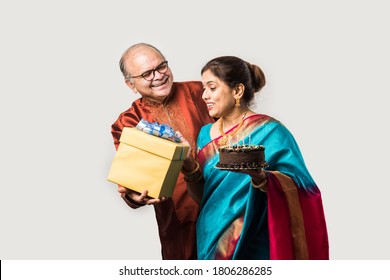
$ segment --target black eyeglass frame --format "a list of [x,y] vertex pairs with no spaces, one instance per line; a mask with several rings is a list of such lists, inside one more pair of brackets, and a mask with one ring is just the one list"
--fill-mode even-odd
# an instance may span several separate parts
[[[146,80],[147,81],[151,81],[154,79],[156,70],[158,73],[163,74],[168,70],[168,61],[166,60],[162,62],[157,66],[153,69],[148,70],[139,75],[134,76],[130,76],[129,79],[136,78],[142,78]],[[163,72],[160,72],[159,67],[160,69],[163,65],[165,69]],[[153,74],[151,77],[152,78],[145,78],[150,75]]]

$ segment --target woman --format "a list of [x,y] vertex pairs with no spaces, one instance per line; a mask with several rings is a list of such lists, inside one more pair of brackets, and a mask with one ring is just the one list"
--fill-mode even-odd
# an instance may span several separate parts
[[[255,93],[260,91],[265,84],[264,74],[259,67],[232,56],[217,57],[208,62],[201,71],[204,90],[202,98],[206,103],[211,117],[219,118],[217,122],[202,127],[197,140],[197,160],[190,156],[184,161],[182,171],[185,177],[188,191],[201,206],[201,210],[197,223],[197,246],[199,259],[329,259],[328,239],[326,225],[320,192],[306,167],[298,146],[290,132],[278,121],[270,116],[258,114],[250,109]],[[235,145],[243,143],[261,145],[265,146],[265,155],[268,166],[265,170],[221,170],[215,167],[219,160],[218,148],[225,145]]]

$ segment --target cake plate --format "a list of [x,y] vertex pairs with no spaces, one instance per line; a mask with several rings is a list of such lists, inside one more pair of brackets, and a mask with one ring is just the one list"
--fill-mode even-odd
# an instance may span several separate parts
[[225,167],[213,166],[216,168],[222,170],[234,171],[245,170],[250,170],[263,169],[269,166],[267,162],[263,162],[262,164],[261,162],[261,166],[253,167]]

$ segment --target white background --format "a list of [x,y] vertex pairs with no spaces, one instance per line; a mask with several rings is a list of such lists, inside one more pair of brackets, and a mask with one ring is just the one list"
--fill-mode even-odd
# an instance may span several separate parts
[[389,31],[390,21],[386,1],[375,0],[365,1],[303,1],[251,1],[247,0],[147,1],[88,1],[0,0],[0,120],[1,124],[0,167],[0,259],[16,260],[21,259],[160,260],[160,248],[153,208],[131,209],[122,202],[113,183],[105,181],[115,151],[109,127],[137,96],[125,86],[117,64],[122,52],[133,43],[148,42],[159,48],[168,59],[176,81],[200,79],[200,69],[209,59],[222,55],[235,55],[260,66],[264,70],[268,82],[258,101],[256,110],[281,120],[295,136],[311,173],[322,192],[329,233],[331,258],[335,260],[390,259],[389,196],[389,113],[388,108],[390,54]]

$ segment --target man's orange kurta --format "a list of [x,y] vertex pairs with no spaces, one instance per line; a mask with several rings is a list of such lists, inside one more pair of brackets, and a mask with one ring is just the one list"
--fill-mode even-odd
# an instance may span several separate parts
[[[188,140],[194,152],[197,137],[201,127],[208,123],[214,122],[213,118],[209,116],[207,108],[205,103],[202,99],[203,88],[201,82],[192,82],[174,82],[171,93],[163,103],[156,103],[152,101],[141,98],[133,102],[132,106],[120,115],[116,121],[112,126],[112,133],[114,140],[115,147],[118,148],[120,136],[124,127],[135,127],[142,118],[150,122],[157,122],[161,124],[168,124],[176,131],[180,131],[186,140]],[[159,232],[163,259],[196,259],[196,242],[195,227],[197,218],[199,211],[199,206],[195,203],[186,190],[186,186],[182,174],[180,174],[172,197],[160,203],[154,205]],[[125,202],[132,208],[137,208],[140,206],[125,198]]]

